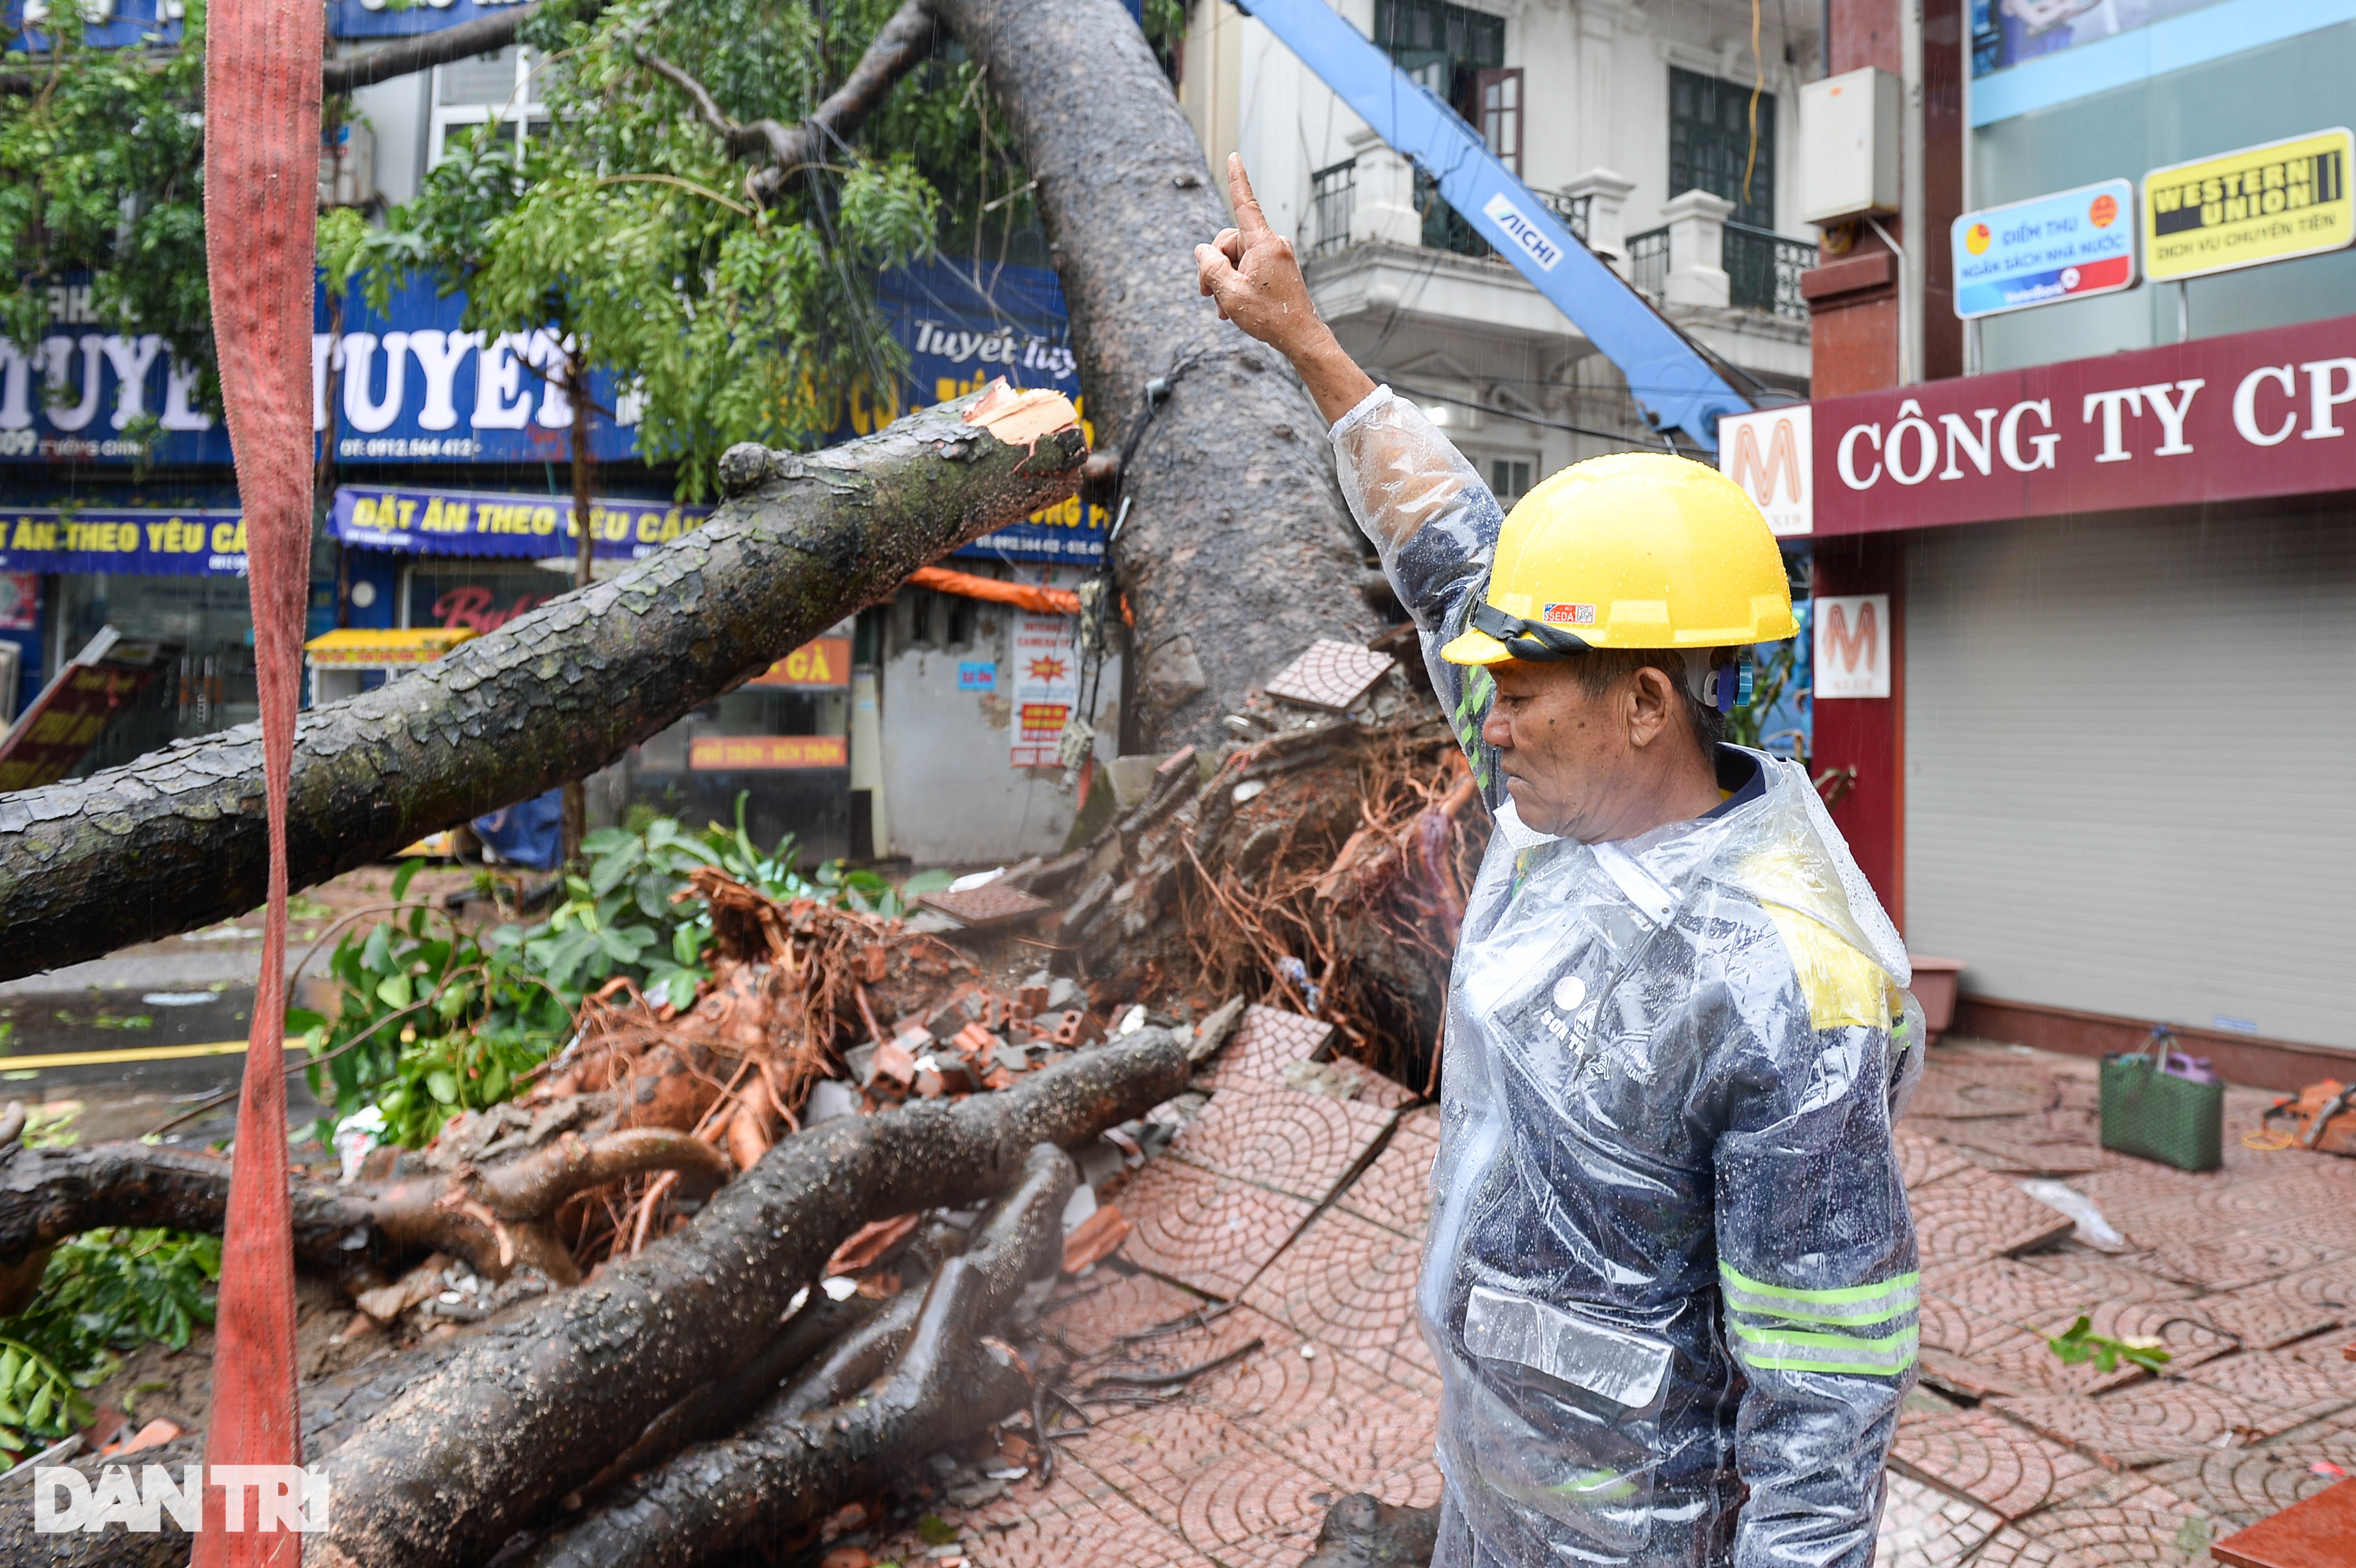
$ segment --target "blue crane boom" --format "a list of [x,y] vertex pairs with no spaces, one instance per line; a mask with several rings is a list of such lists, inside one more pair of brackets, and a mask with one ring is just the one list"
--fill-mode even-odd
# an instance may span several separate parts
[[1489,150],[1483,137],[1440,98],[1403,72],[1385,53],[1321,0],[1236,0],[1239,9],[1260,21],[1387,144],[1435,178],[1440,195],[1622,371],[1640,408],[1658,430],[1682,430],[1698,447],[1716,452],[1718,417],[1754,406],[1725,379],[1689,339],[1572,234],[1564,222]]

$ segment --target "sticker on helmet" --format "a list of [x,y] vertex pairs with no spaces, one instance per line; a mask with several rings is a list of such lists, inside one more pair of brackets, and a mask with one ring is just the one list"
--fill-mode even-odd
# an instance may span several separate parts
[[1543,605],[1542,619],[1546,624],[1560,625],[1592,626],[1596,624],[1596,606],[1591,603],[1547,603]]
[[1577,1008],[1586,997],[1584,982],[1576,975],[1566,975],[1558,980],[1552,989],[1551,997],[1555,1008],[1565,1012]]

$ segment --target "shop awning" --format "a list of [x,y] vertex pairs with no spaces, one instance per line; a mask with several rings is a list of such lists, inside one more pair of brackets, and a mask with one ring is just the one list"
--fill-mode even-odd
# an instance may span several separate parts
[[344,629],[327,633],[304,644],[306,656],[315,667],[385,668],[412,667],[434,661],[457,645],[478,635],[471,629],[461,627],[432,627],[403,630]]
[[246,536],[241,512],[233,510],[76,507],[67,508],[0,508],[0,571],[17,572],[243,576],[247,573]]
[[[351,545],[411,554],[543,559],[574,556],[577,541],[570,496],[354,485],[337,487],[327,524],[328,535]],[[591,509],[595,557],[626,561],[642,558],[699,525],[713,508],[656,501],[593,497]]]

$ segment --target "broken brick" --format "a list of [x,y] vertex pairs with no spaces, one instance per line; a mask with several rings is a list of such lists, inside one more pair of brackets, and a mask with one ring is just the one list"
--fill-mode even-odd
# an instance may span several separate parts
[[896,1040],[881,1046],[876,1052],[873,1066],[876,1080],[888,1082],[904,1089],[907,1089],[917,1075],[913,1054]]

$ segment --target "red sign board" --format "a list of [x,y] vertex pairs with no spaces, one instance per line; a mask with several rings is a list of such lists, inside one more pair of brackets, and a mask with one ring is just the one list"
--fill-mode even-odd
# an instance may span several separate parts
[[840,736],[704,736],[695,737],[691,742],[689,766],[695,771],[770,770],[847,767],[847,740]]
[[2356,315],[2258,332],[1821,401],[1813,405],[1814,533],[1834,536],[1970,522],[2178,506],[2356,489]]
[[114,720],[159,673],[156,666],[135,667],[102,661],[70,665],[41,694],[0,742],[0,792],[27,789],[57,782],[77,764]]

